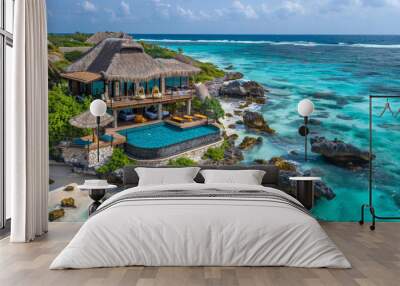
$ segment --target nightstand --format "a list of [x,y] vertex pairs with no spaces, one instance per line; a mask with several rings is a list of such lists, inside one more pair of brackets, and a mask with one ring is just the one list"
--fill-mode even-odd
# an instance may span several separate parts
[[89,196],[93,201],[93,203],[88,207],[89,216],[94,213],[101,204],[102,202],[100,201],[104,198],[107,189],[112,189],[117,187],[117,186],[109,184],[108,184],[106,180],[85,180],[85,181],[84,185],[77,186],[82,190],[88,190],[89,192]]
[[322,179],[319,177],[290,177],[289,179],[292,181],[296,181],[297,186],[295,196],[297,200],[301,202],[304,206],[306,208],[309,210],[313,208],[314,202],[314,181],[319,181]]

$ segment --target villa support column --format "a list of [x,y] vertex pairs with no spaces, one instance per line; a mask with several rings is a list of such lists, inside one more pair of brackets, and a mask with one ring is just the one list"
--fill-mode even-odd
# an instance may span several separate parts
[[115,96],[118,97],[120,96],[120,89],[119,87],[120,83],[119,81],[115,81],[115,85],[114,83],[115,89]]
[[104,94],[105,100],[108,100],[109,98],[108,83],[106,80],[104,83]]
[[163,77],[165,76],[161,77],[161,92],[163,96],[165,93],[165,77]]
[[186,109],[187,115],[189,115],[191,114],[191,100],[188,100],[186,103],[186,107],[187,111]]
[[113,114],[114,120],[113,124],[114,128],[118,128],[118,110],[113,110]]
[[134,96],[137,96],[138,95],[138,91],[140,87],[140,81],[135,81],[134,84]]
[[158,120],[162,120],[163,108],[162,104],[158,104]]

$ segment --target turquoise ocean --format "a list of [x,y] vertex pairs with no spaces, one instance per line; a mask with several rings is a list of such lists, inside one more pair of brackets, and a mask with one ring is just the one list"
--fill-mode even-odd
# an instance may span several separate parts
[[[251,162],[255,159],[268,159],[274,156],[281,156],[298,163],[302,170],[314,169],[321,173],[322,178],[337,194],[333,200],[322,199],[317,201],[313,214],[321,220],[336,221],[358,221],[360,217],[360,205],[368,202],[368,170],[353,171],[332,165],[316,154],[310,153],[310,161],[305,163],[302,156],[289,155],[291,150],[295,150],[302,155],[304,143],[297,131],[302,121],[297,112],[297,104],[301,99],[308,98],[314,102],[316,108],[311,118],[317,119],[321,124],[311,126],[311,134],[325,137],[332,140],[336,138],[352,144],[362,149],[368,150],[368,96],[372,94],[377,95],[400,95],[400,36],[329,36],[285,35],[140,35],[134,34],[135,39],[149,41],[174,50],[182,49],[184,53],[200,60],[212,62],[222,69],[232,65],[234,71],[243,72],[245,79],[258,81],[269,90],[267,103],[259,110],[271,126],[277,131],[277,135],[264,137],[263,145],[245,153],[245,162]],[[400,181],[400,115],[396,117],[387,112],[383,117],[378,117],[386,102],[377,99],[374,103],[374,153],[377,157],[374,163],[374,200],[377,213],[384,216],[400,216],[400,191],[397,185]],[[390,100],[392,108],[395,113],[400,109],[400,100]],[[247,134],[245,130],[238,130],[242,137]]]

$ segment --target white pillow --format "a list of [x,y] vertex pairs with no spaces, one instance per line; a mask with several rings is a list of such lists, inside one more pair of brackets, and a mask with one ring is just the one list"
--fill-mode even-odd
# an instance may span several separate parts
[[178,184],[195,183],[194,180],[200,169],[200,168],[196,167],[174,168],[148,168],[138,167],[134,169],[138,175],[139,179],[138,185],[141,186],[155,185]]
[[261,185],[264,176],[266,172],[261,170],[214,170],[211,169],[207,170],[203,170],[200,172],[204,178],[206,184],[213,183],[221,183],[232,184],[230,183],[238,184],[257,185]]

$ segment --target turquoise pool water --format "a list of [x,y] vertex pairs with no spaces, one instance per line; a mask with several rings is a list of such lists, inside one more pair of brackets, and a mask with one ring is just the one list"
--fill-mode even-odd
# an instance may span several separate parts
[[164,123],[158,123],[156,124],[123,130],[119,131],[119,135],[120,134],[127,137],[127,141],[130,145],[141,148],[160,148],[165,147],[183,142],[189,140],[205,136],[210,134],[219,133],[219,129],[216,127],[211,125],[207,125],[183,129]]

